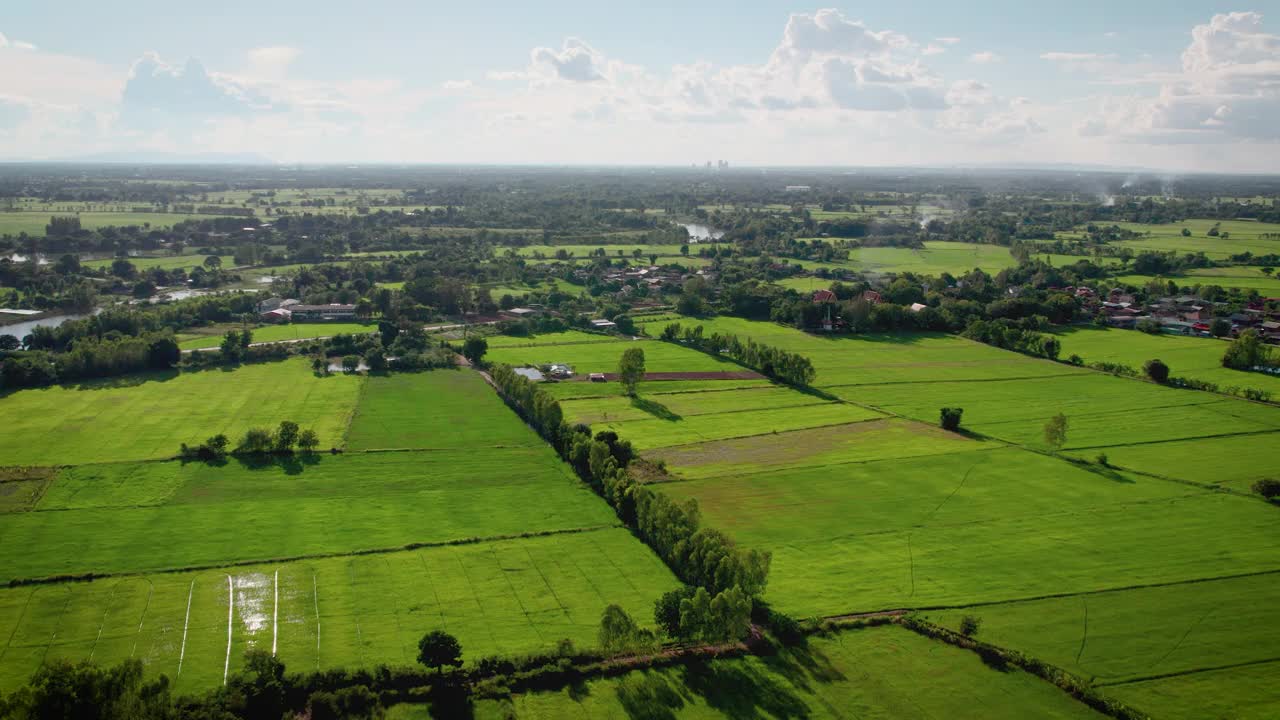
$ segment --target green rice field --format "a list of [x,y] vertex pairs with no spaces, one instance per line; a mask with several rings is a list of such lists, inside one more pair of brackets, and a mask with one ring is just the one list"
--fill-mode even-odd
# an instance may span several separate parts
[[220,432],[236,439],[252,426],[275,426],[285,418],[315,430],[325,446],[338,444],[354,411],[364,378],[351,376],[315,377],[306,359],[296,358],[285,361],[188,372],[147,373],[77,384],[15,391],[4,396],[7,422],[0,429],[0,454],[5,465],[62,465],[174,457],[181,443],[197,443]]
[[[296,670],[412,663],[417,639],[430,629],[444,629],[461,639],[469,659],[552,650],[563,638],[590,648],[605,604],[618,603],[646,624],[654,598],[677,584],[667,567],[619,524],[615,515],[470,369],[362,377],[317,377],[300,359],[131,382],[13,393],[6,403],[49,401],[48,393],[69,395],[48,406],[30,405],[46,436],[78,440],[74,462],[68,445],[26,443],[26,456],[6,449],[5,459],[23,457],[23,464],[63,465],[43,471],[7,471],[0,499],[0,582],[93,574],[93,582],[35,584],[0,590],[0,631],[11,639],[0,652],[0,691],[15,688],[43,661],[61,658],[112,663],[136,656],[151,675],[166,673],[184,693],[215,687],[241,664],[247,648],[269,649]],[[157,419],[144,436],[155,439],[155,455],[172,455],[181,441],[198,441],[214,431],[216,417],[234,439],[249,424],[272,424],[287,416],[319,431],[323,446],[346,447],[346,451],[254,462],[233,458],[220,462],[145,461],[149,448],[121,441],[122,414]],[[176,413],[209,392],[201,382],[220,374],[219,401],[206,416]],[[115,415],[83,422],[83,437],[59,430],[83,416],[87,408],[110,407]],[[315,401],[346,411],[334,418],[307,412]],[[8,448],[19,449],[25,426],[9,425]]]
[[[251,328],[253,343],[276,342],[334,336],[340,334],[369,334],[377,331],[377,325],[372,323],[323,322],[311,323],[304,322],[273,325],[264,325]],[[239,331],[241,326],[237,324],[227,324],[198,328],[179,336],[179,347],[183,350],[193,350],[219,347],[225,333],[229,330]]]
[[[790,648],[775,656],[704,661],[679,668],[634,672],[620,678],[593,680],[563,691],[518,694],[509,700],[483,702],[476,707],[477,719],[550,720],[571,717],[593,718],[620,717],[711,719],[768,717],[787,718],[1077,718],[1104,718],[1035,677],[1020,672],[1000,673],[985,667],[976,655],[931,641],[901,628],[882,627],[841,633],[814,639],[803,648]],[[391,713],[390,718],[414,718],[407,714]]]
[[69,216],[74,215],[80,218],[81,226],[86,229],[96,229],[105,227],[148,226],[158,229],[164,229],[182,221],[212,219],[219,216],[175,213],[145,213],[105,211],[67,211],[31,210],[33,211],[0,212],[0,235],[18,235],[22,233],[39,237],[43,237],[52,216]]

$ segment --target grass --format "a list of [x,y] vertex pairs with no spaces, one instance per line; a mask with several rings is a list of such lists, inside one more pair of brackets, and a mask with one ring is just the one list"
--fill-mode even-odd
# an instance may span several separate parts
[[721,391],[689,392],[648,392],[647,383],[640,383],[640,397],[612,396],[563,400],[561,404],[567,420],[589,424],[604,421],[628,421],[658,418],[678,422],[684,417],[710,414],[731,413],[768,408],[823,405],[825,400],[796,392],[788,388],[775,386],[741,389],[730,388]]
[[1159,717],[1180,718],[1220,717],[1271,718],[1280,710],[1280,694],[1270,689],[1278,664],[1274,654],[1280,632],[1271,616],[1280,593],[1274,574],[989,606],[960,611],[930,612],[930,619],[957,628],[962,615],[971,614],[982,619],[978,638],[1005,647],[1016,648],[1100,684],[1102,692]]
[[[340,334],[368,334],[377,331],[377,325],[368,323],[319,322],[321,323],[292,323],[277,325],[265,325],[252,328],[252,341],[256,343],[284,341],[334,336]],[[179,346],[182,350],[189,350],[219,347],[225,333],[229,330],[241,330],[241,324],[230,323],[200,328],[180,339]]]
[[[581,647],[592,645],[605,604],[617,603],[643,622],[649,615],[653,599],[677,583],[660,561],[622,529],[605,529],[591,532],[197,572],[138,576],[0,590],[0,633],[10,640],[0,657],[0,689],[12,690],[21,685],[42,660],[91,658],[107,665],[133,656],[142,660],[149,675],[167,673],[180,693],[202,691],[221,684],[228,643],[228,576],[235,590],[230,659],[232,673],[241,666],[245,649],[275,647],[290,671],[414,663],[417,640],[430,629],[445,629],[459,638],[469,663],[489,654],[515,654],[549,650],[564,637]],[[188,596],[192,605],[182,653]]]
[[4,397],[7,420],[0,429],[0,456],[9,465],[62,465],[170,457],[176,454],[181,442],[194,443],[221,432],[236,439],[251,427],[275,425],[288,418],[317,431],[323,447],[337,445],[344,434],[364,379],[352,376],[315,377],[305,359],[298,359],[192,372],[146,373],[73,385],[15,391]]
[[24,233],[42,238],[52,216],[67,216],[74,215],[79,217],[83,228],[92,230],[105,227],[140,226],[148,226],[158,229],[166,229],[179,222],[195,219],[200,220],[213,219],[219,216],[208,215],[169,213],[104,212],[94,211],[76,212],[72,211],[34,210],[17,212],[0,212],[0,236]]
[[549,448],[440,451],[421,453],[358,453],[283,466],[254,467],[234,461],[222,467],[174,462],[85,466],[62,472],[33,511],[0,515],[0,531],[7,547],[27,550],[6,553],[0,580],[95,572],[136,572],[397,547],[406,545],[610,525],[616,521],[605,505],[573,477]]
[[881,414],[857,406],[838,403],[785,407],[764,407],[754,410],[692,415],[677,419],[665,415],[658,400],[642,396],[639,402],[648,403],[657,417],[636,420],[597,422],[592,425],[594,430],[613,430],[643,451],[658,448],[734,438],[763,436],[808,428],[840,425],[881,418]]
[[[1260,238],[1261,234],[1280,233],[1280,225],[1241,220],[1233,221],[1221,221],[1206,219],[1192,219],[1183,222],[1159,225],[1150,225],[1134,223],[1115,223],[1122,228],[1145,234],[1141,239],[1121,241],[1112,244],[1132,248],[1135,252],[1148,251],[1187,253],[1202,252],[1213,259],[1226,259],[1231,255],[1249,252],[1255,255],[1280,253],[1280,240]],[[1219,229],[1229,233],[1229,238],[1211,237],[1206,233],[1215,225],[1219,225]],[[1191,237],[1183,237],[1181,232],[1183,228],[1191,230]]]
[[[999,673],[986,667],[974,653],[935,643],[897,627],[879,627],[812,639],[806,647],[787,649],[774,656],[694,662],[682,667],[634,672],[618,678],[596,679],[560,691],[519,694],[509,700],[481,702],[475,711],[478,719],[548,720],[571,717],[689,718],[906,718],[1102,718],[1051,685],[1022,672]],[[396,708],[389,717],[418,717]]]
[[475,372],[440,370],[426,373],[399,373],[368,378],[347,438],[347,447],[352,450],[395,448],[442,449],[494,452],[501,448],[544,448],[544,442],[523,424],[495,395],[493,391]]
[[[945,241],[924,242],[924,249],[889,247],[868,247],[851,249],[848,260],[830,263],[790,260],[791,264],[811,270],[823,268],[887,274],[900,274],[906,272],[935,276],[947,273],[958,276],[977,268],[991,274],[1016,266],[1017,262],[1006,247],[994,245]],[[1059,266],[1072,264],[1080,260],[1093,259],[1080,256],[1060,255],[1039,255],[1038,258]]]
[[539,345],[531,347],[503,347],[491,348],[485,357],[486,361],[516,365],[532,365],[537,366],[556,363],[567,363],[574,367],[576,374],[583,375],[595,372],[612,373],[617,371],[619,361],[624,351],[632,347],[639,347],[645,352],[645,364],[647,372],[731,372],[744,370],[740,365],[704,354],[698,351],[659,341],[639,341],[619,340],[615,342],[600,342],[558,345]]
[[999,439],[1046,450],[1042,427],[1052,415],[1060,412],[1068,418],[1066,449],[1098,448],[1221,435],[1264,432],[1280,428],[1280,409],[1198,391],[1176,389],[1095,373],[1065,377],[982,382],[945,381],[834,388],[838,396],[925,422],[936,422],[940,407],[964,407],[964,426]]
[[[143,271],[155,268],[170,270],[171,269],[188,269],[198,266],[202,266],[207,255],[180,255],[178,256],[148,257],[131,257],[126,259],[139,270]],[[86,260],[81,264],[86,267],[99,268],[110,268],[115,261],[115,257],[110,259]],[[234,256],[224,255],[220,257],[223,268],[231,268],[234,264]]]
[[597,334],[573,330],[525,336],[501,335],[496,335],[485,338],[490,350],[498,348],[507,348],[538,347],[550,345],[571,345],[587,343],[614,343],[622,341],[618,336]]
[[1079,327],[1055,332],[1062,344],[1062,357],[1078,354],[1087,362],[1108,362],[1125,364],[1140,371],[1147,360],[1159,358],[1168,365],[1173,376],[1190,378],[1214,383],[1222,387],[1234,386],[1267,390],[1280,397],[1280,377],[1225,368],[1220,363],[1229,343],[1226,339],[1151,334],[1130,330]]
[[[1109,447],[1105,450],[1110,465],[1187,481],[1220,486],[1247,493],[1255,480],[1280,475],[1275,465],[1275,447],[1280,435],[1270,433],[1187,440],[1175,440],[1128,446]],[[1093,460],[1097,451],[1079,451],[1070,454],[1086,460]]]

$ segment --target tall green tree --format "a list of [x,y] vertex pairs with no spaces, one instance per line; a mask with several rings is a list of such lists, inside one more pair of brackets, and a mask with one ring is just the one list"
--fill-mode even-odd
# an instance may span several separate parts
[[446,666],[458,667],[462,666],[462,647],[455,637],[444,631],[435,630],[423,635],[418,644],[418,661],[425,666],[436,669],[438,673]]
[[638,386],[645,374],[645,357],[643,349],[637,347],[627,348],[620,359],[618,370],[619,379],[628,395],[636,396]]

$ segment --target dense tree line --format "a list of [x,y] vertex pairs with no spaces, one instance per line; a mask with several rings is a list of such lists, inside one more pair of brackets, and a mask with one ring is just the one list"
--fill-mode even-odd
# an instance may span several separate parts
[[635,456],[630,444],[612,432],[601,432],[594,436],[585,425],[569,426],[564,422],[562,410],[554,397],[506,365],[494,365],[491,376],[501,395],[522,417],[551,443],[581,476],[614,507],[619,517],[635,531],[682,580],[705,591],[711,601],[721,597],[720,604],[729,603],[738,606],[740,597],[756,597],[764,591],[771,559],[771,553],[739,548],[726,535],[714,529],[701,527],[696,501],[677,502],[660,492],[636,482],[628,471],[628,466]]
[[757,342],[752,338],[741,339],[737,335],[714,333],[705,336],[702,325],[684,329],[679,322],[666,325],[660,336],[662,340],[681,343],[716,356],[726,355],[743,365],[754,369],[766,376],[789,384],[805,386],[811,384],[817,376],[810,360],[806,357]]

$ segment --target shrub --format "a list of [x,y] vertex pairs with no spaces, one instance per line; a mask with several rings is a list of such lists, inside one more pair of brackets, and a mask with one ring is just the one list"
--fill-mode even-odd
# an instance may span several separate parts
[[945,407],[940,410],[941,419],[940,424],[943,429],[954,432],[959,429],[960,424],[963,413],[963,408],[955,408]]
[[1273,499],[1280,496],[1280,480],[1268,479],[1261,479],[1253,483],[1250,489],[1268,499]]
[[979,617],[972,615],[965,615],[961,618],[960,625],[960,632],[967,637],[974,637],[980,628],[981,620]]
[[1146,362],[1143,367],[1145,374],[1153,381],[1163,384],[1168,380],[1170,374],[1170,370],[1169,366],[1159,359],[1151,359]]
[[1104,467],[1109,466],[1109,460],[1108,456],[1104,453],[1099,453],[1096,457],[1096,463]]

